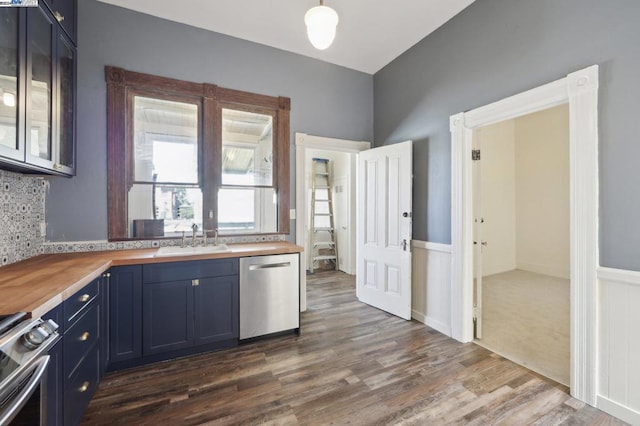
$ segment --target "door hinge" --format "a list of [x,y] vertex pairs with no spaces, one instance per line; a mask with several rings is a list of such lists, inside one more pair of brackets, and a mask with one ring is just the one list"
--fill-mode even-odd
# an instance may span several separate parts
[[479,149],[475,150],[472,150],[472,160],[475,161],[480,160],[481,156],[480,151]]

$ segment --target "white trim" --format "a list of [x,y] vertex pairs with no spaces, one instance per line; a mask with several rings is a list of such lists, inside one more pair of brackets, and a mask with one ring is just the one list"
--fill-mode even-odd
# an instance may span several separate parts
[[447,253],[451,253],[451,245],[431,242],[424,241],[418,240],[411,240],[411,246],[415,248],[419,248],[427,250],[442,252]]
[[640,286],[640,272],[603,267],[599,267],[597,271],[597,275],[598,279],[603,280],[612,281],[636,286]]
[[[308,135],[309,134],[295,132],[296,170],[296,244],[305,247],[305,234],[306,202],[305,177],[306,172],[305,159],[306,149],[319,149],[352,153],[356,153],[370,148],[372,143],[363,141],[354,141]],[[300,310],[305,312],[307,307],[306,294],[306,252],[302,252],[300,260],[300,281],[301,285],[300,298]]]
[[424,324],[437,331],[447,336],[451,336],[451,330],[450,326],[440,321],[439,321],[427,316],[428,317],[424,317],[424,321],[422,321]]
[[598,263],[598,66],[594,65],[569,75],[565,78],[476,109],[451,116],[450,125],[452,136],[452,315],[452,337],[467,343],[473,339],[472,320],[473,280],[472,210],[471,149],[473,129],[549,108],[565,103],[569,104],[570,127],[571,235],[571,395],[591,405],[596,404],[597,374],[597,289],[596,270]]
[[412,319],[414,319],[424,324],[426,324],[426,316],[422,313],[414,309],[412,309],[411,314]]
[[597,400],[597,407],[603,411],[616,417],[630,424],[635,425],[640,425],[640,413],[632,409],[631,409],[602,396],[598,395]]
[[423,323],[447,336],[451,336],[451,291],[451,249],[450,245],[416,240],[412,240],[411,244],[412,248],[412,318]]

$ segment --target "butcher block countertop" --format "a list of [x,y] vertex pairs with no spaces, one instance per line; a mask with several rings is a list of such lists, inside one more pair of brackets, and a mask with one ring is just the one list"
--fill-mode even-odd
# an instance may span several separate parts
[[154,257],[158,249],[147,249],[55,254],[41,255],[0,268],[0,316],[21,311],[27,312],[32,317],[41,316],[64,301],[113,266],[145,264],[197,260],[293,253],[303,252],[302,247],[286,242],[270,242],[266,243],[228,244],[230,252],[208,254]]

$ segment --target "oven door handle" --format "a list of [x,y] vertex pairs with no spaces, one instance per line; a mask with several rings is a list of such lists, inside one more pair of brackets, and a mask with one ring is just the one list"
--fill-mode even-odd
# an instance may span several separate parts
[[46,371],[51,356],[46,355],[41,357],[36,361],[22,374],[21,374],[7,386],[16,386],[23,380],[31,374],[29,381],[24,387],[9,403],[5,410],[0,413],[0,425],[4,425],[11,421],[23,406],[24,406],[36,389]]

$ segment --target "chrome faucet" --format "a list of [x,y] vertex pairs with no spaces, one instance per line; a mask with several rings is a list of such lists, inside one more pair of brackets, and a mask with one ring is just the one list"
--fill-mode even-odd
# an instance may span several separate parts
[[198,225],[194,223],[191,227],[193,232],[192,237],[192,246],[195,247],[197,246],[197,237]]
[[207,246],[208,243],[209,233],[215,232],[214,237],[214,245],[217,245],[217,230],[208,229],[204,229],[203,232],[203,246]]

